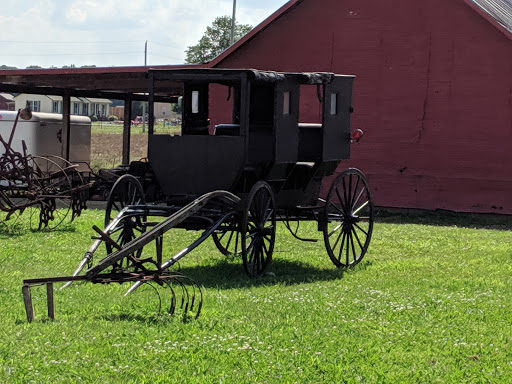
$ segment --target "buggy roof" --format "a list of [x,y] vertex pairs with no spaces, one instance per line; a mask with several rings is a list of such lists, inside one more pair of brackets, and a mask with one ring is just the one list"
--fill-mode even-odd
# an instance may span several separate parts
[[210,68],[199,68],[195,69],[173,69],[169,70],[155,69],[150,69],[149,73],[153,75],[156,79],[170,79],[182,81],[210,81],[214,82],[219,81],[237,81],[246,78],[251,81],[265,83],[273,83],[282,81],[288,78],[293,78],[297,83],[304,84],[317,84],[330,83],[335,75],[328,72],[311,72],[307,73],[281,72],[270,71],[251,69],[232,69]]

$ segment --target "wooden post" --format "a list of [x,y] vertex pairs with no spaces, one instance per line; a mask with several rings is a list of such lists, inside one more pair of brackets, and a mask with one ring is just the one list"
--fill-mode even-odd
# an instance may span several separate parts
[[29,285],[23,285],[22,290],[25,307],[26,312],[27,320],[29,323],[33,321],[35,316],[34,315],[34,311],[32,303],[30,287]]
[[124,114],[123,129],[123,133],[122,164],[127,166],[130,162],[130,139],[131,123],[132,103],[132,99],[124,99]]
[[53,283],[48,283],[46,285],[47,295],[47,299],[48,317],[53,320],[54,320],[54,302],[53,287]]
[[63,100],[62,123],[62,131],[64,140],[64,158],[69,161],[70,157],[70,153],[71,119],[71,98],[69,94],[63,96]]

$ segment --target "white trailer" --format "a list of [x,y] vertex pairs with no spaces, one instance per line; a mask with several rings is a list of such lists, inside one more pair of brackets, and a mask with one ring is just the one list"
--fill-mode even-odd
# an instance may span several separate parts
[[[65,130],[62,123],[62,115],[58,114],[37,112],[32,112],[32,118],[28,120],[19,119],[11,145],[14,150],[23,154],[22,139],[26,144],[28,154],[42,156],[56,156],[65,157]],[[69,161],[73,163],[82,162],[90,163],[91,141],[91,121],[89,117],[71,115],[70,144]],[[9,140],[17,113],[16,111],[6,111],[0,110],[0,134],[6,143]],[[0,144],[0,157],[5,149]]]

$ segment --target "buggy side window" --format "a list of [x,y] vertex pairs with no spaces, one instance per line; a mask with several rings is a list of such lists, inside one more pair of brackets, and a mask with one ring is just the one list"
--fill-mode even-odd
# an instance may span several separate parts
[[285,91],[287,92],[283,92],[283,115],[289,115],[290,113],[290,97],[291,95],[289,91]]
[[195,114],[199,113],[199,91],[192,91],[192,102],[191,100],[192,108],[192,113]]
[[333,115],[337,115],[338,108],[337,105],[337,93],[332,93],[330,97],[330,114]]
[[208,99],[209,95],[208,88],[208,83],[189,82],[184,84],[183,109],[182,134],[185,135],[209,135],[209,116]]
[[214,127],[212,134],[216,136],[240,136],[240,87],[233,83],[220,84],[218,83],[212,83],[209,88],[210,92],[210,108],[212,112],[211,116],[211,126]]

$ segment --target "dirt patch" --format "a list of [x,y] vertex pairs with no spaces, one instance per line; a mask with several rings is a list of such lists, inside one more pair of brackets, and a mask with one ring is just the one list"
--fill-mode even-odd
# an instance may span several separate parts
[[[122,134],[108,133],[92,133],[91,138],[91,159],[90,163],[92,168],[96,170],[102,168],[112,168],[122,163]],[[130,153],[130,161],[137,160],[147,157],[147,144],[148,138],[147,134],[131,134]]]

